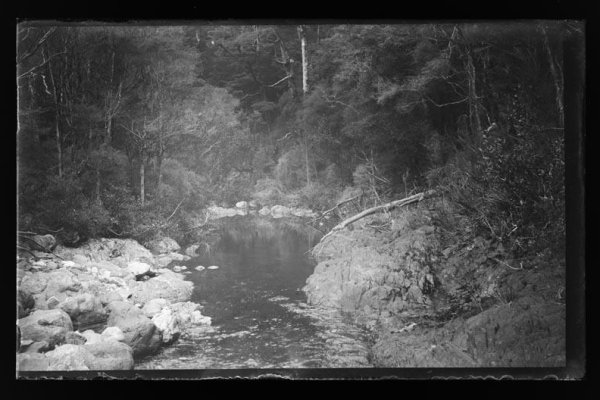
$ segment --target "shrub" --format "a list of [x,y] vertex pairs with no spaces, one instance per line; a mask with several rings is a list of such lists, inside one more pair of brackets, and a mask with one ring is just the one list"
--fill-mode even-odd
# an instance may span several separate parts
[[257,181],[254,187],[251,197],[253,199],[264,205],[273,205],[281,203],[284,195],[283,189],[281,184],[277,180],[269,178],[264,178]]
[[275,177],[282,185],[286,189],[297,189],[303,186],[306,182],[306,170],[305,157],[303,149],[299,147],[295,147],[283,154],[279,159],[274,171]]

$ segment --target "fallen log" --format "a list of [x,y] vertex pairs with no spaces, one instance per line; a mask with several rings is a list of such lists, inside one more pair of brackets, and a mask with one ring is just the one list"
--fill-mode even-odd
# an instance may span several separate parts
[[362,192],[361,194],[345,200],[338,202],[335,206],[330,209],[323,212],[322,215],[323,216],[333,211],[337,208],[341,206],[362,196]]
[[324,241],[328,237],[334,233],[340,231],[350,224],[372,214],[384,211],[388,211],[394,208],[420,201],[427,197],[432,197],[436,193],[433,189],[428,191],[419,193],[403,199],[397,200],[378,206],[373,207],[363,211],[343,221],[337,225],[327,234],[318,242],[320,243]]

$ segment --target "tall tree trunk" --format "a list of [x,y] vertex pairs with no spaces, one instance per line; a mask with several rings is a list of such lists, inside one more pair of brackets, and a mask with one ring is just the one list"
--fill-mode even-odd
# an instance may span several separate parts
[[55,119],[56,119],[55,123],[56,141],[57,152],[58,162],[58,174],[59,178],[62,178],[63,174],[62,152],[61,135],[59,123],[59,115],[58,110],[55,115]]
[[53,92],[53,97],[55,105],[55,134],[57,151],[58,165],[58,174],[61,179],[63,175],[62,154],[62,148],[60,126],[60,99],[58,94],[53,72],[52,69],[52,65],[50,61],[48,61],[48,69],[52,86]]
[[475,143],[479,144],[481,138],[482,132],[481,122],[479,112],[479,103],[476,86],[476,71],[471,54],[471,50],[468,46],[466,50],[467,60],[466,68],[468,79],[468,87],[469,107],[470,121]]
[[303,94],[306,95],[308,91],[307,74],[308,66],[306,50],[306,40],[303,26],[301,24],[298,28],[298,33],[300,38],[301,44],[302,69],[302,80]]
[[158,198],[160,198],[161,193],[162,177],[162,172],[161,174],[163,156],[161,152],[156,156],[155,165],[155,173],[157,177],[157,181],[156,196]]
[[140,175],[140,197],[141,205],[144,206],[145,204],[145,161],[143,156],[141,157],[140,158],[140,171],[139,169]]
[[304,136],[305,146],[305,159],[306,173],[307,185],[309,185],[311,184],[310,175],[310,170],[308,152],[308,140],[307,135],[305,130]]
[[559,117],[559,123],[560,127],[564,127],[564,116],[563,93],[563,88],[561,82],[562,80],[560,75],[557,70],[546,30],[542,24],[540,24],[540,28],[543,34],[544,41],[544,45],[547,56],[550,69],[553,78],[556,94],[556,104]]
[[95,184],[95,199],[98,204],[102,203],[101,202],[100,192],[101,188],[100,173],[99,167],[96,167],[95,174],[96,181]]
[[[302,83],[303,97],[305,98],[308,92],[307,73],[308,65],[306,51],[306,40],[303,27],[301,24],[297,29],[301,44],[302,70]],[[310,175],[310,171],[308,151],[308,137],[306,127],[303,127],[304,134],[305,154],[306,177],[307,185],[311,185]]]
[[112,139],[112,117],[108,116],[107,118],[106,125],[106,131],[105,142],[108,146],[111,143]]

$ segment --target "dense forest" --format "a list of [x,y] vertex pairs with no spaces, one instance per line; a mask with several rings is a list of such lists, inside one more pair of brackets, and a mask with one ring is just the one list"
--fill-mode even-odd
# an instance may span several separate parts
[[53,232],[65,243],[78,243],[92,237],[132,237],[143,241],[162,231],[180,238],[203,207],[253,198],[262,204],[304,205],[321,211],[360,193],[364,208],[435,187],[456,204],[475,230],[509,242],[515,251],[527,252],[530,247],[564,242],[563,70],[561,45],[566,35],[581,35],[580,26],[568,23],[501,23],[402,25],[323,25],[71,26],[24,24],[18,27],[18,219],[20,231]]
[[531,21],[511,22],[453,22],[418,24],[216,24],[167,25],[21,23],[17,28],[17,357],[21,371],[142,369],[417,367],[560,367],[566,364],[566,291],[565,118],[569,129],[570,88],[580,91],[583,83],[569,79],[570,63],[584,62],[584,26],[576,21]]

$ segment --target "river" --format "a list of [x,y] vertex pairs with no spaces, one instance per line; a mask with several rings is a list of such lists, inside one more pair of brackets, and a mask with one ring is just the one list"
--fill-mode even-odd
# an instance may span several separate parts
[[[307,253],[320,237],[307,226],[280,220],[236,218],[222,230],[219,243],[203,255],[184,262],[175,263],[187,267],[186,279],[193,281],[195,285],[191,301],[202,304],[202,314],[212,318],[212,326],[194,328],[169,347],[164,348],[159,354],[148,357],[138,362],[135,369],[177,369],[346,368],[371,367],[368,344],[368,333],[334,310],[317,309],[305,303],[306,298],[301,289],[315,267]],[[200,271],[194,269],[200,265],[206,268]],[[219,269],[207,269],[214,264]]]

